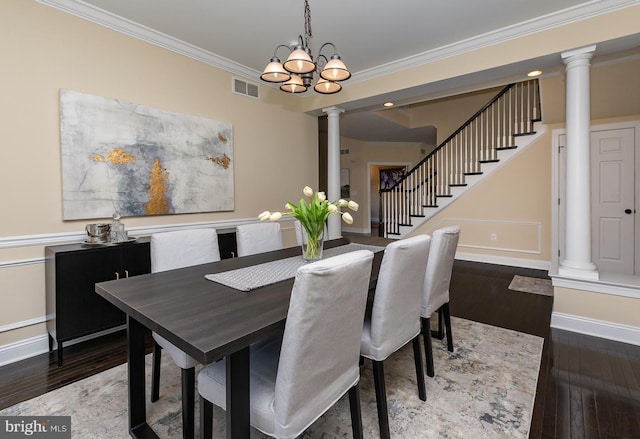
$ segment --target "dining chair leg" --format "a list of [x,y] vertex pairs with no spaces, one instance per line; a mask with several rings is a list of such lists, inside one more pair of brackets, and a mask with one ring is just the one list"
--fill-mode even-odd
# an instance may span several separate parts
[[374,381],[377,405],[377,409],[379,422],[380,436],[381,439],[390,439],[390,433],[388,417],[388,413],[384,374],[383,362],[372,360]]
[[200,404],[200,439],[213,439],[213,403],[200,396],[199,400]]
[[426,363],[427,375],[430,377],[434,377],[434,369],[433,358],[432,345],[430,325],[430,318],[421,318],[421,322],[422,332],[424,344]]
[[[359,391],[359,385],[357,382],[349,391],[349,400],[351,416],[353,437],[355,439],[363,439],[363,431],[361,411],[361,405]],[[206,438],[202,436],[203,439],[209,439],[211,438]]]
[[444,327],[443,308],[441,307],[437,310],[438,316],[438,327],[437,331],[431,331],[432,338],[433,337],[437,339],[441,341],[444,337]]
[[418,334],[412,341],[417,381],[419,394],[419,398],[423,401],[426,401],[426,387],[425,383],[424,372],[420,342],[420,334]]
[[189,368],[187,369],[182,369],[182,406],[183,428],[183,439],[194,439],[195,435],[194,427],[195,421],[195,416],[194,412],[195,404],[195,368]]
[[153,349],[152,374],[151,402],[156,402],[159,398],[160,369],[161,361],[162,347],[158,343],[154,341]]
[[453,352],[453,345],[451,325],[451,320],[449,302],[443,305],[442,309],[444,317],[445,326],[446,330],[447,344],[448,351]]

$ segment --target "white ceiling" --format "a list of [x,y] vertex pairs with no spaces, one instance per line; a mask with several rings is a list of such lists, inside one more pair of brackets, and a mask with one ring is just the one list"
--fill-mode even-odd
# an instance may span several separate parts
[[[637,0],[421,0],[309,0],[313,38],[311,44],[314,56],[323,42],[333,42],[353,76],[342,85],[373,78],[378,75],[422,64],[436,56],[482,46],[635,4]],[[259,82],[259,75],[278,44],[292,44],[304,30],[304,0],[36,0],[42,3],[192,57]],[[562,64],[558,53],[470,76],[427,85],[413,89],[340,105],[350,111],[367,110],[389,99],[401,103],[410,103],[474,86],[525,72],[531,68],[553,68]],[[599,54],[640,46],[640,33],[635,36],[597,46]],[[282,50],[279,57],[286,58],[286,51]]]

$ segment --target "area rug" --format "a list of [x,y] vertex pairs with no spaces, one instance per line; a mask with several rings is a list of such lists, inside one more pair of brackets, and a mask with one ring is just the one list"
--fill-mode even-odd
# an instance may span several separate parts
[[536,294],[549,296],[553,296],[553,288],[551,280],[524,276],[515,275],[508,288],[511,290]]
[[[427,402],[419,401],[411,344],[392,355],[385,363],[385,371],[391,436],[399,438],[528,438],[543,341],[542,338],[453,317],[452,322],[454,341],[454,353],[446,351],[446,341],[434,340],[435,378],[427,378]],[[0,411],[0,416],[46,416],[61,415],[72,416],[72,438],[120,439],[127,438],[127,382],[126,365],[121,365],[102,373]],[[179,370],[164,354],[161,379],[160,401],[147,404],[147,420],[161,438],[182,438]],[[351,431],[348,399],[344,397],[303,434],[302,438],[351,438]],[[364,435],[369,438],[379,437],[375,395],[370,363],[366,361],[361,374],[361,395]],[[214,412],[214,437],[225,437],[223,411],[216,408]],[[261,433],[252,430],[251,438],[265,438]],[[147,359],[148,378],[151,365],[149,355]],[[147,393],[151,385],[147,381]]]

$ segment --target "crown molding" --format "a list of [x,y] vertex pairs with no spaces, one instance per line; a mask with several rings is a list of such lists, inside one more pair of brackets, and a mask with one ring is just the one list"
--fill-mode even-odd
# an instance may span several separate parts
[[[583,20],[637,5],[638,0],[593,0],[586,3],[534,19],[519,23],[418,54],[361,71],[353,74],[350,83],[362,82],[490,46]],[[80,0],[36,0],[37,2],[135,38],[240,76],[251,78],[259,76],[260,72],[175,38],[88,4]]]
[[34,0],[37,2],[61,11],[78,17],[118,32],[179,54],[195,60],[246,78],[255,78],[259,76],[260,72],[175,38],[109,12],[78,0]]
[[555,28],[633,6],[637,6],[637,0],[592,0],[590,2],[530,20],[515,24],[480,35],[463,40],[428,51],[355,73],[351,79],[350,83],[361,82],[434,62],[519,38],[535,34],[539,32]]

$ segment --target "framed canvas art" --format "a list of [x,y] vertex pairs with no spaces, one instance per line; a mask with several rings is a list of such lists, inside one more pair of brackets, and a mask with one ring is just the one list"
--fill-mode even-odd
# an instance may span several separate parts
[[404,167],[400,167],[396,168],[388,168],[379,170],[380,182],[380,190],[389,189],[395,185],[399,181],[404,177],[405,169]]
[[232,125],[225,122],[157,109],[113,99],[67,90],[60,90],[63,205],[63,220],[111,217],[117,211],[122,217],[222,211],[234,210],[233,146]]

